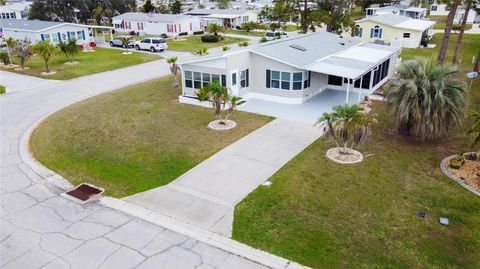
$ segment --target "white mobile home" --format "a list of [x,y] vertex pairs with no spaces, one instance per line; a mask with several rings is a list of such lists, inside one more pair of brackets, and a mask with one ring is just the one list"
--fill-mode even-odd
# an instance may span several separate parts
[[245,100],[258,99],[287,104],[301,104],[328,89],[343,92],[348,100],[355,92],[359,96],[371,93],[377,89],[390,77],[396,65],[397,57],[400,52],[398,48],[361,42],[355,39],[324,32],[318,32],[301,36],[263,43],[235,51],[179,62],[182,72],[182,91],[181,102],[192,103],[196,96],[197,91],[212,81],[217,80],[231,91],[233,95],[240,96]]
[[74,37],[78,40],[89,40],[89,29],[87,25],[76,24],[72,23],[56,22],[33,20],[24,20],[12,19],[6,20],[0,19],[0,27],[3,27],[4,35],[6,37],[11,37],[15,39],[29,39],[32,43],[36,43],[38,41],[48,40],[55,44],[62,40],[64,41]]
[[423,19],[426,17],[428,9],[419,7],[413,7],[401,5],[391,5],[393,6],[378,7],[374,7],[366,8],[366,16],[388,15],[392,14],[397,15],[409,17],[415,19]]
[[241,27],[242,24],[246,22],[256,22],[258,18],[258,14],[250,10],[242,9],[230,9],[226,10],[218,9],[194,9],[185,13],[186,15],[190,15],[198,17],[202,20],[204,26],[208,26],[208,24],[215,23],[226,28],[236,28]]
[[203,29],[200,19],[196,17],[192,16],[177,14],[139,13],[130,12],[119,15],[112,18],[112,21],[115,31],[121,33],[127,33],[134,32],[139,35],[149,35],[158,36],[165,34],[170,37],[179,35],[181,33],[194,34],[192,33]]

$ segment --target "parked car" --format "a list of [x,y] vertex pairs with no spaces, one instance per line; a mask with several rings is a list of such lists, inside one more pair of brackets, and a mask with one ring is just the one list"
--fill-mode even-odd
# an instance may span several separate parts
[[146,38],[138,42],[137,40],[135,43],[135,48],[138,50],[149,50],[152,52],[163,51],[168,48],[168,46],[165,39],[163,38]]
[[130,40],[128,44],[128,47],[132,47],[132,49],[135,45],[135,38],[131,36],[115,36],[117,37],[113,37],[113,38],[110,42],[110,46],[113,47],[125,47],[122,43],[122,38],[129,38]]
[[[87,45],[88,44],[86,40],[77,40],[76,44],[82,49],[84,49]],[[94,48],[96,47],[96,43],[93,41],[91,41],[89,42],[90,48]]]
[[271,40],[283,38],[287,38],[288,36],[289,35],[285,32],[273,32],[269,31],[265,33],[265,38],[270,41]]

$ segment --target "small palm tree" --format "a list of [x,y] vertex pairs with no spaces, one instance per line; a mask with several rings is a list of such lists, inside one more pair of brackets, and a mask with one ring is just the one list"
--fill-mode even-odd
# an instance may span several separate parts
[[76,44],[77,40],[74,38],[72,38],[67,41],[68,42],[62,42],[64,41],[59,42],[58,46],[61,52],[63,52],[71,64],[73,61],[73,57],[80,52],[80,47]]
[[56,54],[57,54],[58,50],[53,44],[48,41],[41,41],[37,43],[32,47],[34,53],[39,55],[44,61],[45,67],[45,73],[50,73],[50,70],[48,64],[49,60]]
[[208,25],[206,30],[208,31],[206,32],[213,33],[214,35],[218,35],[219,32],[222,33],[225,31],[223,27],[215,23],[212,23]]
[[227,103],[228,103],[230,99],[228,91],[226,87],[222,86],[218,80],[215,80],[201,89],[197,94],[200,101],[210,101],[211,104],[216,116],[220,123],[225,123],[222,119],[222,111]]
[[6,39],[5,42],[7,46],[7,51],[9,59],[10,64],[12,63],[11,54],[11,52],[13,49],[17,44],[17,40],[11,37],[10,37]]
[[129,54],[129,44],[131,41],[132,40],[128,37],[120,37],[120,40],[122,44],[122,46],[125,50],[125,54]]
[[228,100],[229,106],[228,112],[225,119],[227,122],[228,120],[233,113],[233,111],[237,108],[239,104],[242,99],[241,97],[235,96],[230,96]]
[[466,84],[455,77],[459,72],[455,66],[447,65],[438,65],[431,59],[421,58],[417,58],[402,63],[398,70],[397,76],[391,79],[385,88],[387,102],[390,109],[395,115],[397,128],[400,133],[407,135],[413,134],[422,140],[435,139],[448,133],[448,131],[460,123],[464,116],[466,101]]
[[173,76],[173,86],[174,88],[178,88],[179,86],[178,75],[178,71],[180,71],[180,69],[178,65],[177,64],[177,57],[172,57],[167,59],[167,64],[168,62],[171,66],[170,65],[170,70]]
[[473,121],[473,123],[469,130],[468,131],[469,134],[473,135],[472,146],[474,146],[478,144],[480,144],[480,111],[475,111],[477,112],[472,112],[469,116]]
[[203,48],[199,48],[198,50],[192,52],[193,55],[200,56],[205,56],[209,54],[208,49],[204,47]]
[[371,125],[377,123],[376,116],[364,113],[357,105],[350,105],[346,104],[346,105],[335,106],[332,113],[324,113],[317,123],[323,125],[324,129],[324,135],[331,140],[334,141],[339,149],[340,154],[349,154],[349,148],[354,148],[364,143],[367,138],[371,133]]

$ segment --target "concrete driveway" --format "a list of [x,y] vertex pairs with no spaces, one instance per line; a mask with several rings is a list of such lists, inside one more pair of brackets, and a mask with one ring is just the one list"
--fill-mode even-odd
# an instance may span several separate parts
[[[340,91],[328,89],[313,97],[303,104],[287,104],[257,99],[250,99],[245,103],[238,107],[238,110],[261,114],[289,120],[299,121],[311,124],[314,124],[321,116],[324,112],[331,112],[333,107],[336,105],[341,105],[345,104],[346,98],[346,91]],[[349,103],[354,104],[358,103],[359,99],[358,93],[350,93],[349,98]],[[363,98],[363,94],[359,98]]]

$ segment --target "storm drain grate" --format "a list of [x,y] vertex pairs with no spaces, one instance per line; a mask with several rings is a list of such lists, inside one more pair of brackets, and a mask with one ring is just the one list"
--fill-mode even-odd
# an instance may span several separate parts
[[93,185],[85,183],[82,183],[74,188],[62,194],[66,197],[81,203],[86,203],[95,199],[99,196],[104,192],[104,189],[102,188],[97,187]]

